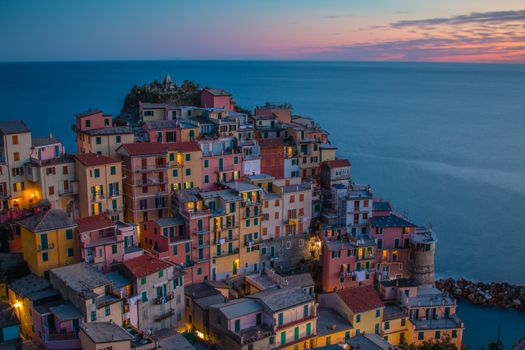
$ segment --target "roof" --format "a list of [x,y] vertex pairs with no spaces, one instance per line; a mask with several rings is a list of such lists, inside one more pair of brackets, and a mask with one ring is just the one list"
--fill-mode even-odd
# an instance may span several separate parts
[[160,129],[174,129],[178,127],[179,127],[179,122],[176,120],[154,120],[150,121],[146,121],[144,124],[145,125],[147,129],[153,130]]
[[182,142],[168,143],[166,144],[168,148],[169,151],[192,152],[201,151],[201,150],[198,143],[194,141],[189,141],[191,142]]
[[325,165],[332,169],[335,168],[348,167],[352,166],[351,165],[348,159],[338,159],[334,160],[328,160],[324,162]]
[[39,147],[51,145],[59,143],[61,143],[61,141],[51,135],[47,137],[33,137],[32,140],[32,146],[35,147]]
[[371,219],[371,225],[375,227],[415,227],[416,225],[409,221],[403,218],[397,214],[389,214],[391,215],[379,216],[373,216]]
[[168,227],[173,226],[180,225],[184,224],[184,220],[179,216],[175,216],[177,217],[169,218],[160,218],[154,221],[158,226],[163,227]]
[[85,166],[97,166],[109,164],[119,163],[120,161],[100,154],[90,153],[85,153],[81,154],[78,154],[74,157]]
[[336,312],[336,311],[329,308],[319,307],[317,310],[317,321],[316,328],[318,336],[321,336],[343,331],[344,330],[350,330],[352,327],[352,323],[348,321]]
[[350,345],[350,349],[369,350],[388,350],[397,349],[396,347],[389,343],[380,336],[376,334],[370,333],[360,334],[354,336],[350,338],[346,343]]
[[228,182],[224,184],[229,188],[238,192],[244,192],[261,191],[261,188],[251,183],[246,182],[242,181],[235,181],[231,182]]
[[372,204],[373,211],[391,211],[392,209],[390,202],[386,201],[374,201]]
[[62,303],[62,304],[55,306],[50,307],[49,310],[51,312],[59,319],[62,321],[77,319],[83,318],[82,317],[82,315],[78,309],[71,304],[69,303]]
[[65,210],[61,209],[50,209],[46,211],[39,214],[28,217],[18,223],[23,227],[34,233],[66,228],[78,226],[77,225],[74,220],[69,216]]
[[80,118],[93,115],[96,114],[102,113],[102,110],[98,109],[88,109],[87,111],[76,114],[76,118]]
[[100,343],[122,341],[130,341],[134,337],[130,334],[123,328],[110,321],[111,322],[96,322],[82,323],[80,327],[83,332],[95,343]]
[[387,287],[415,287],[419,285],[419,283],[415,280],[407,278],[400,278],[402,279],[388,280],[384,280],[379,282],[382,286]]
[[122,150],[126,152],[130,156],[153,155],[160,154],[164,154],[167,150],[167,145],[157,142],[136,142],[129,144],[125,144],[119,147],[117,150]]
[[103,229],[109,227],[115,226],[115,222],[114,224],[109,217],[103,214],[98,215],[76,219],[76,224],[77,222],[79,232],[86,232],[98,230]]
[[283,147],[286,145],[285,144],[283,140],[279,138],[269,138],[265,139],[257,139],[257,142],[261,148],[266,148]]
[[206,91],[215,96],[231,96],[231,93],[230,93],[225,90],[218,88],[206,88],[202,91]]
[[215,294],[217,295],[213,295],[193,300],[195,301],[193,302],[201,308],[201,309],[206,310],[211,306],[214,305],[224,303],[225,299],[225,297],[221,294]]
[[50,284],[48,280],[33,274],[29,274],[8,284],[8,288],[18,295],[24,297],[29,297],[33,294],[41,291],[50,288]]
[[165,261],[161,260],[149,255],[144,254],[140,256],[124,262],[125,267],[137,278],[144,277],[165,269],[173,265]]
[[95,288],[110,284],[111,280],[108,278],[94,266],[84,262],[68,265],[52,269],[49,274],[56,276],[60,280],[68,287],[82,296],[87,298],[90,297],[95,297],[92,292]]
[[183,335],[179,333],[174,330],[165,328],[161,330],[157,331],[153,334],[153,337],[158,340],[159,344],[162,349],[169,350],[194,350],[195,348]]
[[248,298],[241,298],[221,304],[215,305],[211,307],[217,308],[224,314],[226,318],[231,319],[237,318],[245,315],[257,312],[262,310],[262,306],[257,300]]
[[118,271],[112,271],[114,272],[107,273],[106,276],[108,279],[112,281],[114,287],[119,288],[121,288],[131,284],[131,281],[125,276]]
[[17,317],[16,314],[15,308],[10,306],[8,303],[0,302],[0,329],[14,325],[20,324],[20,322]]
[[107,127],[96,129],[92,129],[83,131],[83,133],[87,134],[91,136],[106,135],[130,134],[134,133],[133,132],[133,128],[130,126],[116,126],[114,127]]
[[185,287],[184,291],[186,296],[188,296],[194,299],[198,299],[210,296],[221,294],[220,292],[211,286],[206,283],[196,283]]
[[274,312],[281,310],[286,309],[303,304],[310,302],[315,299],[313,296],[307,293],[301,288],[283,288],[281,289],[271,289],[262,291],[248,296],[248,298],[257,298],[263,303],[271,310]]
[[360,287],[352,288],[344,290],[338,291],[336,293],[347,306],[355,313],[359,313],[367,311],[376,309],[385,306],[373,286],[362,286]]
[[27,133],[31,131],[29,129],[23,121],[19,120],[6,120],[4,121],[0,121],[0,132],[4,134],[10,134]]

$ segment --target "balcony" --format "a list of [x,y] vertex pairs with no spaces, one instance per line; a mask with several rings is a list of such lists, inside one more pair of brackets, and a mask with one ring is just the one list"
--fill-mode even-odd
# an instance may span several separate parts
[[109,193],[109,197],[112,198],[119,197],[121,195],[120,191],[113,191]]
[[198,229],[194,229],[193,232],[194,234],[199,235],[205,234],[209,232],[209,230],[208,229],[200,228],[196,228]]
[[253,246],[251,247],[253,247],[261,243],[261,240],[259,239],[256,240],[246,241],[245,240],[244,245],[247,247]]
[[37,250],[39,252],[43,252],[54,249],[55,247],[54,243],[49,243],[49,244],[42,246],[43,245],[38,245]]
[[155,322],[159,322],[163,320],[171,317],[175,314],[174,309],[169,309],[169,311],[168,311],[163,314],[161,314],[155,317],[154,320]]
[[98,201],[102,201],[106,199],[105,195],[102,193],[97,193],[91,196],[91,201],[98,202]]
[[166,179],[160,179],[151,178],[153,179],[148,179],[145,181],[142,179],[141,179],[137,182],[137,186],[143,187],[148,186],[164,185],[168,182],[167,181]]
[[215,258],[227,257],[233,255],[239,254],[240,250],[239,248],[235,248],[231,251],[228,251],[223,253],[222,251],[221,254],[215,254],[214,257]]
[[168,164],[166,163],[157,163],[157,164],[145,167],[146,168],[142,168],[142,167],[137,169],[136,172],[140,173],[149,172],[160,171],[165,170],[168,168]]
[[171,292],[166,295],[167,296],[162,297],[158,297],[152,300],[155,305],[159,305],[164,304],[173,299],[174,298],[174,294],[175,293]]

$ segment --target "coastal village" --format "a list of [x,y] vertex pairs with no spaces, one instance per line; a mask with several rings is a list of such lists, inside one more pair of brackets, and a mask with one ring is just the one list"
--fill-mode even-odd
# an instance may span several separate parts
[[[223,349],[227,350],[312,349],[336,349],[387,350],[410,344],[446,342],[461,350],[464,325],[456,314],[457,304],[453,295],[434,287],[434,258],[437,241],[431,227],[422,227],[395,210],[395,204],[374,194],[372,185],[353,182],[350,160],[337,157],[337,146],[329,141],[329,134],[312,118],[295,114],[290,105],[265,103],[249,111],[238,108],[232,94],[219,88],[200,88],[196,105],[138,100],[136,118],[123,123],[95,108],[72,116],[72,130],[76,135],[76,152],[67,153],[63,142],[51,134],[53,130],[30,130],[22,120],[0,120],[0,219],[10,253],[1,253],[5,261],[21,256],[28,272],[7,281],[0,304],[0,349]],[[178,89],[168,74],[154,89],[167,94]]]

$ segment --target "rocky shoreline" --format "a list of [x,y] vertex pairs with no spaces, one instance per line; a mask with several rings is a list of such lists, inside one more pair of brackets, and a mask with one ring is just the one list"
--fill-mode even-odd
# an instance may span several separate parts
[[458,299],[465,299],[473,304],[478,305],[495,306],[505,308],[510,308],[525,311],[525,286],[512,285],[504,282],[498,283],[494,282],[490,283],[475,282],[463,279],[456,280],[452,278],[436,280],[436,287],[451,294]]

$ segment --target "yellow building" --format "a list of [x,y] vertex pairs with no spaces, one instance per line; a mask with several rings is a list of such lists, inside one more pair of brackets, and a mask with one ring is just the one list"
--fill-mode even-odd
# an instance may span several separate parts
[[196,142],[180,142],[176,143],[167,143],[168,149],[168,164],[169,168],[168,173],[168,186],[171,191],[181,188],[188,188],[199,187],[202,181],[201,163],[202,153],[200,148]]
[[78,138],[82,141],[84,153],[98,153],[110,157],[116,157],[116,149],[123,144],[132,143],[135,141],[132,127],[128,126],[110,127],[79,132]]
[[74,234],[74,230],[77,225],[73,219],[69,217],[65,210],[59,209],[52,209],[45,212],[35,215],[29,217],[20,222],[22,249],[24,258],[31,272],[39,276],[43,276],[49,270],[57,267],[75,263],[78,259],[79,254],[78,249],[78,237]]
[[355,335],[355,332],[351,323],[343,317],[336,312],[338,311],[321,307],[317,309],[317,333],[312,347],[322,347],[337,344],[345,344],[348,339]]
[[77,154],[75,160],[75,167],[78,181],[79,201],[79,215],[81,218],[106,213],[114,222],[123,218],[122,175],[122,169],[121,162],[106,156],[90,153],[84,154]]
[[381,334],[383,338],[393,345],[397,346],[401,343],[408,342],[408,337],[407,333],[408,327],[408,316],[406,312],[401,307],[395,306],[386,306],[383,313],[382,330]]

